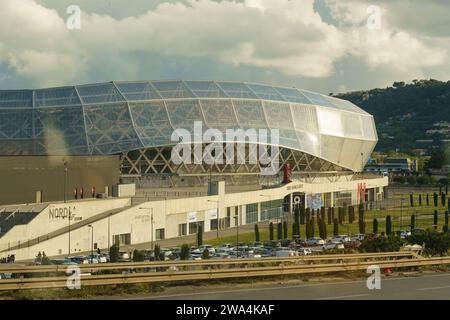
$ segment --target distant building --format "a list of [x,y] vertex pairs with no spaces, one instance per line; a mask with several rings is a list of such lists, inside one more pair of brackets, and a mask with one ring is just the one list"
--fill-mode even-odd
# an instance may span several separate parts
[[395,158],[391,157],[385,159],[384,163],[380,164],[370,164],[365,167],[365,172],[386,172],[396,174],[409,174],[418,171],[418,160],[412,160],[409,158]]

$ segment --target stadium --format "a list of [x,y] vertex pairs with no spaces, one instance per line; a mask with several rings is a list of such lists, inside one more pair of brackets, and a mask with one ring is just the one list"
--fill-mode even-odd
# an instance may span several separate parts
[[[34,90],[0,90],[0,157],[2,181],[8,181],[1,189],[0,203],[5,206],[1,213],[0,246],[7,246],[22,258],[30,258],[39,247],[45,247],[49,253],[54,255],[89,249],[89,242],[84,231],[75,236],[79,229],[86,228],[85,220],[97,225],[102,237],[95,240],[96,247],[105,248],[115,241],[129,245],[176,237],[186,236],[195,232],[198,224],[203,222],[205,232],[271,219],[291,212],[294,201],[306,206],[331,206],[377,200],[383,197],[388,178],[360,175],[378,140],[373,117],[350,102],[300,89],[241,82],[207,81],[177,81],[114,82]],[[172,152],[178,141],[173,140],[173,132],[178,129],[194,132],[196,123],[201,123],[203,132],[212,128],[224,132],[231,129],[278,131],[277,142],[268,141],[263,149],[276,144],[279,169],[274,175],[262,175],[265,164],[249,161],[255,149],[246,143],[245,161],[208,164],[194,160],[178,164],[171,161]],[[72,235],[79,238],[78,247],[66,250],[58,247]],[[50,214],[56,207],[78,213],[76,217]],[[36,227],[14,233],[14,229],[44,223],[49,219],[53,221],[47,228]],[[68,222],[77,218],[78,228],[66,230]],[[124,230],[134,220],[133,231]],[[28,241],[26,254],[20,246]],[[213,140],[217,144],[231,143],[224,140]],[[208,144],[202,144],[200,148],[207,149]],[[232,141],[237,149],[240,142]],[[198,141],[192,140],[194,150]],[[48,232],[56,232],[50,239]]]

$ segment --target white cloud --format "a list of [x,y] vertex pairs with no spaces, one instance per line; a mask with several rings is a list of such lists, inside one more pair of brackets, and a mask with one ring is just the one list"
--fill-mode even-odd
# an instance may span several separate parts
[[[156,7],[140,15],[117,19],[105,14],[83,12],[81,30],[68,30],[65,26],[66,16],[59,16],[55,10],[37,4],[35,0],[2,0],[2,9],[0,13],[0,64],[6,65],[19,75],[42,85],[89,81],[85,71],[109,68],[123,68],[134,70],[140,69],[132,55],[136,53],[151,53],[180,59],[203,58],[227,65],[255,67],[289,76],[328,77],[334,74],[336,63],[345,57],[353,56],[364,61],[371,68],[388,66],[401,72],[413,68],[419,73],[423,67],[438,66],[446,63],[448,49],[443,41],[437,42],[433,39],[422,39],[404,31],[395,30],[391,24],[383,24],[383,30],[370,30],[364,27],[367,5],[364,0],[337,1],[327,0],[333,16],[339,22],[337,27],[324,21],[314,9],[314,0],[247,0],[239,2],[233,1],[191,0],[160,4]],[[119,56],[127,61],[106,66],[104,56]]]

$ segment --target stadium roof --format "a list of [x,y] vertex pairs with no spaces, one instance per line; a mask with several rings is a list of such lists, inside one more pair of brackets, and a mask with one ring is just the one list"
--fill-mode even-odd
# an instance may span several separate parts
[[141,81],[113,82],[31,90],[0,90],[0,155],[81,155],[114,154],[142,148],[173,145],[169,138],[175,128],[192,129],[194,121],[202,121],[205,128],[225,129],[230,128],[264,128],[280,130],[280,145],[288,148],[305,152],[352,170],[360,170],[362,164],[361,153],[367,160],[378,139],[372,116],[350,102],[305,90],[252,83],[215,81]]

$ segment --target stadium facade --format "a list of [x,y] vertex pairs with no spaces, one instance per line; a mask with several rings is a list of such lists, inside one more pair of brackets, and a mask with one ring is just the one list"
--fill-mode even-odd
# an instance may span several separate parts
[[[205,224],[205,231],[268,220],[292,211],[293,197],[301,193],[303,205],[307,206],[307,196],[322,198],[322,206],[332,206],[380,199],[388,180],[380,177],[361,177],[360,173],[378,140],[373,117],[350,102],[301,89],[240,82],[206,81],[138,81],[134,82],[114,82],[34,90],[0,90],[0,160],[4,161],[0,173],[5,182],[19,173],[37,183],[8,185],[1,190],[0,203],[26,203],[54,201],[68,199],[72,210],[103,190],[111,195],[121,185],[136,184],[137,194],[122,193],[122,199],[95,200],[90,206],[98,208],[81,219],[92,219],[96,215],[112,210],[110,214],[121,218],[118,228],[129,225],[131,220],[144,219],[141,225],[151,224],[152,238],[158,233],[161,239],[187,235],[193,232],[200,221]],[[265,164],[248,162],[253,149],[247,146],[245,163],[216,163],[211,165],[193,160],[188,163],[175,164],[171,159],[172,150],[177,143],[171,136],[176,129],[184,129],[193,132],[195,123],[201,123],[203,130],[216,129],[224,132],[228,129],[278,130],[279,138],[276,144],[280,171],[272,177],[261,176]],[[130,244],[148,241],[149,234],[140,234],[135,224],[134,235],[115,237],[130,233],[119,230],[97,244],[103,248],[120,238],[122,243]],[[19,242],[30,238],[43,236],[42,232],[24,235],[20,233],[10,237],[10,242]],[[21,224],[40,223],[37,217],[48,208],[44,205],[37,213],[21,220]],[[64,221],[56,224],[55,216],[46,214],[55,226],[52,231],[61,230],[61,237],[71,237],[63,231]],[[202,194],[202,188],[212,181],[220,181],[214,193]],[[54,254],[62,253],[56,237],[47,249]],[[105,217],[98,216],[98,223],[104,227]],[[286,168],[290,168],[290,181],[286,181]],[[149,212],[146,217],[138,210],[147,208]],[[230,142],[224,139],[215,143],[225,144]],[[114,206],[103,204],[116,201]],[[234,215],[242,217],[233,222]],[[15,212],[29,211],[30,207]],[[158,198],[157,192],[166,193]],[[169,197],[170,191],[178,196]],[[8,233],[2,232],[3,241]],[[136,201],[139,195],[145,200]],[[79,190],[84,190],[82,200]],[[150,192],[155,198],[149,200]],[[119,202],[128,197],[129,201]]]

